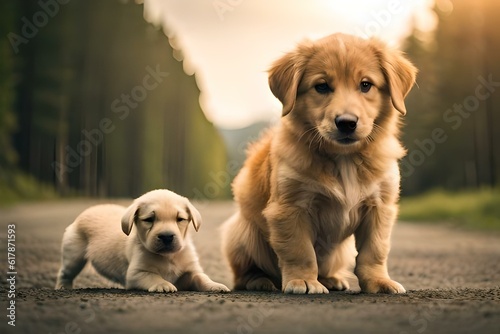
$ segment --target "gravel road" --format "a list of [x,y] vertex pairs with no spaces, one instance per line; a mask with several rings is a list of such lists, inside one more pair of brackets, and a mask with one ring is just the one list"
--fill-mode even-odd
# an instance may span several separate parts
[[[439,225],[398,223],[393,234],[393,244],[389,264],[391,277],[404,285],[409,293],[402,295],[373,295],[360,293],[356,281],[352,281],[352,291],[317,295],[296,296],[277,293],[236,292],[225,294],[182,292],[167,294],[127,291],[102,279],[89,267],[75,280],[77,289],[72,291],[54,291],[55,277],[59,266],[60,242],[65,228],[83,209],[99,202],[95,200],[73,200],[67,201],[22,204],[9,208],[0,209],[0,308],[4,314],[0,323],[1,333],[194,333],[463,333],[500,333],[500,234],[460,230],[444,224]],[[231,286],[230,272],[221,256],[218,226],[235,210],[232,202],[212,202],[196,204],[205,219],[199,233],[192,232],[205,272],[215,280]],[[7,239],[15,235],[15,285],[9,284]],[[14,300],[15,327],[8,324]],[[15,224],[15,234],[9,234],[8,227]],[[130,201],[119,200],[110,202],[128,205]],[[15,298],[10,294],[15,288]]]

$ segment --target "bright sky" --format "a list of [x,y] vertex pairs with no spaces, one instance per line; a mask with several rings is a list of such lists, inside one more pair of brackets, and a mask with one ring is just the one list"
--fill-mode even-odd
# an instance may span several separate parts
[[268,88],[267,70],[272,62],[294,48],[297,43],[306,38],[318,38],[337,32],[343,32],[365,37],[376,36],[394,45],[398,45],[410,32],[410,23],[414,23],[422,30],[433,30],[436,24],[436,19],[431,10],[434,0],[359,0],[355,1],[321,0],[145,0],[145,16],[147,20],[166,27],[174,48],[181,50],[184,57],[184,70],[189,74],[195,73],[198,85],[201,91],[200,104],[207,118],[218,126],[226,128],[240,128],[259,121],[267,121],[279,118],[281,105]]

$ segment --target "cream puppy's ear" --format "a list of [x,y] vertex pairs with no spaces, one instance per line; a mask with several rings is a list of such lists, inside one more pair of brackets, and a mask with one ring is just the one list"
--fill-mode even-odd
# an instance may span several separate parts
[[393,106],[404,116],[406,113],[406,109],[404,101],[405,98],[415,83],[416,77],[418,71],[414,65],[399,51],[388,48],[385,44],[378,40],[372,38],[371,43],[375,48],[379,58],[381,68],[387,80]]
[[283,105],[282,116],[285,116],[294,109],[297,94],[297,90],[305,70],[307,63],[314,52],[313,42],[306,41],[299,44],[295,50],[286,54],[281,58],[274,62],[269,71],[269,85],[272,92],[275,97],[278,98]]
[[198,232],[199,229],[202,221],[201,215],[197,209],[188,201],[187,206],[187,210],[190,217],[191,222],[192,222],[196,232]]
[[131,233],[132,227],[134,223],[137,219],[138,208],[138,204],[134,203],[128,207],[122,218],[121,223],[122,230],[127,236]]

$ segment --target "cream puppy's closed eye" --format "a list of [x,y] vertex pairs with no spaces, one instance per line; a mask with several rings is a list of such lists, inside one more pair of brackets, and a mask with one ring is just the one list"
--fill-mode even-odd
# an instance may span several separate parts
[[302,43],[274,63],[269,72],[269,87],[283,105],[281,124],[269,130],[249,149],[244,166],[233,182],[233,191],[239,210],[223,226],[223,248],[234,275],[234,288],[250,290],[281,290],[287,293],[326,293],[330,290],[343,290],[349,287],[347,279],[353,267],[363,292],[403,293],[406,289],[388,276],[387,267],[391,230],[396,218],[399,193],[399,179],[398,160],[406,153],[399,141],[400,116],[406,113],[404,99],[415,82],[416,69],[400,52],[389,48],[383,43],[375,39],[366,40],[345,34],[333,34],[322,39]]
[[201,224],[201,216],[198,211],[187,199],[167,190],[154,190],[138,198],[127,208],[116,205],[99,205],[86,210],[66,229],[62,244],[62,264],[57,278],[56,289],[65,288],[72,288],[74,279],[89,261],[101,275],[124,286],[128,289],[137,289],[155,292],[173,292],[179,290],[226,292],[230,290],[222,284],[214,282],[204,273],[198,261],[198,257],[188,232],[188,228],[192,224],[197,232]]

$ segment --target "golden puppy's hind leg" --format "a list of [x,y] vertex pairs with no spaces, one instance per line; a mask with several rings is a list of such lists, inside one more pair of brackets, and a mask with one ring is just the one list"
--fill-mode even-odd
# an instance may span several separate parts
[[259,247],[259,243],[256,239],[256,231],[251,231],[252,227],[245,222],[239,213],[236,213],[224,224],[222,234],[222,250],[232,270],[234,281],[234,290],[274,291],[279,291],[277,287],[280,285],[279,280],[273,278],[267,274],[257,265],[255,259],[251,256],[259,252],[263,252],[266,247]]

